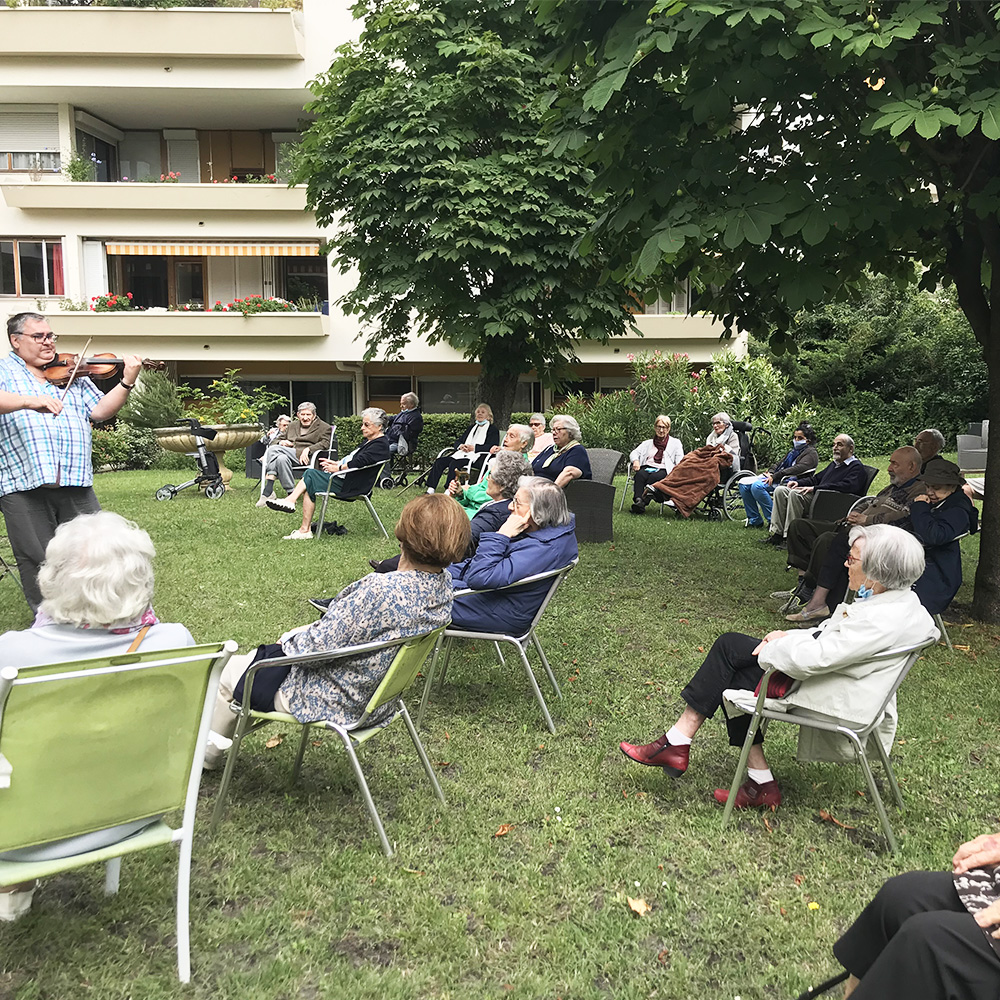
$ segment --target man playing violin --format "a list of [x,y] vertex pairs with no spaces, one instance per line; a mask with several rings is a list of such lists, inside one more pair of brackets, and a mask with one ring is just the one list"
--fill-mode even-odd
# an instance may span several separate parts
[[83,513],[101,510],[92,486],[91,425],[112,419],[125,403],[143,364],[137,355],[124,358],[122,382],[104,394],[86,377],[78,377],[61,390],[46,378],[44,367],[56,357],[55,337],[44,315],[28,312],[12,316],[6,325],[12,352],[0,362],[0,505],[26,597],[34,612],[42,599],[37,583],[37,571],[57,526]]

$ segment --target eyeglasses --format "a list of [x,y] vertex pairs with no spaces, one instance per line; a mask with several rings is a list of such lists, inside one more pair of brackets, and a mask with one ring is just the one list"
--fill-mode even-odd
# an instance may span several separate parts
[[17,336],[28,337],[37,343],[56,343],[58,339],[57,335],[52,333],[42,334],[30,334],[22,333]]
[[530,423],[529,421],[529,426],[535,427],[538,426],[545,426],[539,421],[531,421]]
[[846,565],[853,565],[857,564],[861,562],[861,557],[852,555],[849,554],[846,560]]
[[530,502],[522,502],[516,499],[516,497],[511,500],[511,505],[515,508],[523,508],[530,509]]

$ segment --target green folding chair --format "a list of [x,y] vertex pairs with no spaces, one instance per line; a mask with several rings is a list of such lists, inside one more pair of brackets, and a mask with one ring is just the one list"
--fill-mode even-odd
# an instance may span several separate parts
[[927,640],[917,644],[888,650],[870,657],[869,662],[895,659],[899,661],[893,681],[882,702],[867,722],[852,725],[811,718],[795,712],[778,710],[766,707],[765,703],[768,681],[775,668],[771,667],[765,671],[757,696],[752,691],[726,692],[726,699],[738,710],[752,717],[732,783],[723,816],[722,826],[726,825],[731,817],[738,790],[745,776],[748,756],[757,730],[773,720],[842,735],[851,746],[865,776],[871,800],[874,804],[890,849],[894,853],[898,851],[898,843],[895,837],[866,752],[869,746],[873,746],[881,762],[897,808],[903,808],[902,795],[888,756],[876,731],[884,718],[887,706],[923,650],[934,644],[936,640]]
[[[164,651],[154,650],[60,664],[0,668],[0,853],[18,851],[18,860],[0,859],[0,888],[99,862],[106,864],[105,894],[118,892],[122,856],[167,844],[179,844],[176,909],[178,978],[190,981],[189,918],[189,885],[195,815],[205,749],[222,668],[237,647],[232,641]],[[182,823],[175,829],[161,818],[176,810],[183,810]],[[88,843],[52,843],[87,836]],[[148,820],[149,824],[135,833],[136,824]],[[127,833],[114,828],[127,824]]]
[[[370,816],[378,834],[384,854],[390,858],[393,853],[354,749],[380,733],[385,726],[367,726],[368,720],[384,705],[398,698],[398,708],[387,726],[402,717],[420,760],[438,799],[444,804],[443,793],[401,695],[414,681],[443,630],[444,626],[418,636],[356,645],[320,653],[258,661],[249,668],[244,684],[244,704],[233,703],[232,708],[239,717],[223,775],[212,819],[211,829],[214,833],[223,813],[232,776],[243,739],[270,723],[301,727],[302,732],[292,774],[292,783],[297,782],[307,743],[317,730],[331,730],[339,736],[346,751]],[[325,663],[364,655],[395,647],[399,649],[387,672],[356,723],[346,726],[327,720],[300,723],[293,715],[277,712],[259,712],[249,708],[252,686],[258,670],[271,665],[300,665]]]

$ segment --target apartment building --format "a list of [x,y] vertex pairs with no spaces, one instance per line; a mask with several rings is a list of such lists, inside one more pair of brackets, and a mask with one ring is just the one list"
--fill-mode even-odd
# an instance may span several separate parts
[[[320,251],[326,234],[305,207],[305,189],[285,184],[289,152],[299,138],[310,79],[327,68],[336,47],[358,31],[345,0],[304,0],[302,10],[243,8],[0,7],[0,303],[6,316],[27,309],[45,311],[60,336],[60,349],[131,353],[166,361],[180,380],[198,384],[237,367],[247,382],[264,383],[296,400],[312,399],[323,413],[342,415],[372,404],[396,408],[401,391],[417,391],[429,413],[471,409],[478,368],[447,346],[413,341],[402,361],[364,361],[365,345],[357,322],[334,305],[352,279],[333,271]],[[649,302],[638,322],[644,336],[581,346],[577,389],[604,392],[627,384],[627,354],[644,349],[687,352],[695,363],[707,361],[718,348],[719,327],[703,316],[689,315],[691,304],[683,294],[674,301]],[[211,308],[252,294],[285,298],[304,306],[299,312],[246,315]],[[81,308],[105,293],[129,294],[142,311],[97,313]],[[552,404],[552,398],[531,374],[523,377],[516,406],[527,410]]]

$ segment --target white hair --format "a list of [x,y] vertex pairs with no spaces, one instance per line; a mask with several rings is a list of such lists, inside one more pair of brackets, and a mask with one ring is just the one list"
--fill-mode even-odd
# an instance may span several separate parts
[[306,401],[298,404],[296,408],[296,412],[307,410],[316,414],[317,410],[316,406],[313,402]]
[[557,414],[551,419],[550,426],[554,429],[557,422],[568,432],[570,439],[579,442],[582,440],[582,434],[580,426],[578,422],[574,417],[564,414]]
[[715,423],[717,421],[721,421],[727,426],[732,426],[732,419],[728,413],[724,411],[720,411],[712,416],[711,423]]
[[885,524],[855,526],[850,530],[849,541],[852,546],[857,542],[861,542],[860,549],[861,568],[867,578],[881,584],[888,590],[908,590],[923,574],[925,567],[925,559],[923,546],[914,535],[896,526]]
[[39,570],[38,583],[42,595],[41,610],[57,623],[110,628],[134,622],[149,606],[152,598],[154,579],[152,565],[155,549],[148,533],[136,524],[109,510],[81,515],[59,526],[48,544],[44,561]]
[[543,413],[536,412],[530,415],[529,422],[536,419],[542,421],[543,433],[547,425],[547,421]]
[[413,409],[419,407],[419,398],[415,392],[409,392],[402,394],[401,401],[405,401],[408,408]]
[[938,451],[942,451],[945,447],[946,442],[943,434],[939,429],[933,428],[926,428],[916,435],[915,439],[925,434],[931,437],[937,445]]
[[563,489],[547,478],[536,476],[525,476],[520,479],[518,487],[529,493],[529,506],[531,518],[539,528],[551,526],[562,526],[570,523],[570,515]]
[[361,413],[361,419],[367,418],[369,422],[374,423],[381,427],[385,426],[387,419],[386,411],[377,407],[370,407],[365,409]]
[[522,451],[525,451],[533,444],[535,435],[533,431],[528,425],[522,424],[510,424],[509,431],[515,432],[518,436]]

